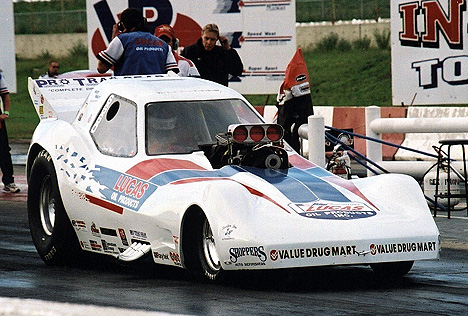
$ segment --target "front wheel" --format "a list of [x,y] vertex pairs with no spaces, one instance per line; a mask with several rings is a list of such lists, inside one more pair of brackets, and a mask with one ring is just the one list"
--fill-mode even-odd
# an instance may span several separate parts
[[45,263],[49,265],[68,265],[76,263],[76,259],[82,251],[78,244],[77,238],[73,228],[67,215],[62,202],[52,158],[48,152],[43,150],[39,154],[35,159],[31,169],[28,184],[28,200],[27,205],[30,230],[34,244],[40,256]]
[[220,259],[216,247],[216,242],[209,222],[205,215],[200,210],[187,219],[190,223],[189,227],[186,227],[183,246],[184,250],[185,264],[187,268],[195,279],[202,281],[218,281],[223,271],[221,265]]

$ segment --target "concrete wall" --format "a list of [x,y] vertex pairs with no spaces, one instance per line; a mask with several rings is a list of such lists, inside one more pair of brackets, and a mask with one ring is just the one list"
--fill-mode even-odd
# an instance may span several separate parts
[[80,43],[87,47],[87,33],[77,33],[75,34],[49,34],[27,35],[15,35],[15,48],[17,56],[23,58],[33,58],[41,55],[48,51],[52,56],[59,57],[66,56],[73,47]]
[[376,31],[381,34],[385,31],[390,31],[390,21],[388,20],[377,22],[373,21],[347,22],[338,22],[333,25],[329,22],[308,24],[298,24],[296,28],[297,46],[305,50],[309,49],[313,49],[318,42],[332,33],[337,34],[339,38],[342,38],[352,42],[357,39],[363,38],[367,36],[371,41],[371,46],[376,46],[374,35]]
[[[377,31],[381,33],[385,30],[390,30],[390,21],[386,20],[378,23],[374,21],[348,22],[338,22],[333,25],[327,22],[322,23],[298,24],[296,28],[297,42],[297,46],[305,50],[313,48],[321,39],[333,33],[337,34],[339,37],[352,41],[366,36],[372,40],[371,45],[375,45],[374,32]],[[87,47],[87,33],[78,33],[76,34],[50,34],[28,35],[15,35],[15,42],[16,56],[23,58],[33,58],[39,56],[48,51],[52,55],[59,57],[65,56],[76,44],[81,43]]]

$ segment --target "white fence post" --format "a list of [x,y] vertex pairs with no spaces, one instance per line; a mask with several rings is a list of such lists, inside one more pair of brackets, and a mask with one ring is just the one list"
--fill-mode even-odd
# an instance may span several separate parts
[[324,117],[317,115],[312,115],[308,117],[308,146],[309,148],[308,159],[317,165],[321,167],[325,167],[325,134]]
[[[373,120],[381,118],[381,111],[380,107],[376,106],[369,106],[371,107],[366,107],[365,111],[366,127],[366,136],[374,138],[381,140],[381,134],[376,133],[370,128],[370,124]],[[366,142],[366,155],[368,159],[380,165],[382,158],[382,144],[368,140]],[[375,174],[369,170],[367,170],[367,176],[371,176]]]

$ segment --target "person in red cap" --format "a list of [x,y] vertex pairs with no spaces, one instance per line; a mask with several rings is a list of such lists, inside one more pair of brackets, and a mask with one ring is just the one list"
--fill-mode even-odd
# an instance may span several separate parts
[[174,30],[171,26],[166,24],[163,24],[156,27],[154,35],[159,38],[166,42],[172,48],[172,52],[177,62],[179,70],[179,76],[187,77],[191,76],[196,77],[200,77],[198,70],[195,65],[191,60],[181,56],[177,54],[176,50],[178,49],[178,40],[175,34]]

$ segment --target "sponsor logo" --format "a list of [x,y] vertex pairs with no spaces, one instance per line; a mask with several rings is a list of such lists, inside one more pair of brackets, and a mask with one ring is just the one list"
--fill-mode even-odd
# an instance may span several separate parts
[[119,231],[119,235],[121,239],[122,243],[124,246],[128,246],[129,245],[128,242],[124,229],[119,228],[118,231]]
[[129,176],[121,174],[113,186],[114,192],[111,196],[111,200],[113,200],[126,206],[134,208],[138,208],[140,202],[139,201],[144,195],[146,191],[149,187],[149,184],[145,182]]
[[100,230],[103,235],[114,236],[112,237],[117,237],[117,233],[115,229],[100,227]]
[[365,204],[357,202],[340,203],[326,202],[317,202],[311,203],[300,204],[302,203],[290,204],[289,206],[300,215],[309,218],[320,219],[343,220],[347,220],[372,217],[376,215],[376,212]]
[[222,227],[223,237],[222,239],[224,240],[228,240],[233,239],[230,234],[238,228],[234,225],[229,224],[227,225]]
[[174,252],[169,252],[169,255],[174,264],[178,266],[181,266],[181,263],[180,258],[178,253]]
[[94,222],[92,222],[91,227],[91,231],[93,235],[93,236],[97,237],[101,237],[100,231],[99,230]]
[[244,257],[257,257],[261,262],[265,262],[267,258],[267,256],[262,245],[257,247],[239,247],[231,248],[229,249],[230,259],[232,263],[236,263],[239,258]]
[[80,220],[72,220],[72,224],[78,232],[79,231],[87,231],[86,224],[84,221]]
[[147,239],[147,234],[144,232],[137,231],[133,230],[130,230],[130,234],[135,237],[136,237],[136,238]]
[[342,246],[328,246],[324,247],[302,248],[284,250],[278,250],[274,249],[270,251],[270,258],[272,261],[294,259],[312,258],[329,257],[337,257],[339,256],[344,257],[358,254],[357,250],[355,245],[344,245]]
[[92,250],[97,251],[102,251],[102,247],[101,244],[94,240],[89,240],[90,244]]
[[384,254],[400,253],[419,252],[430,252],[437,251],[437,243],[434,241],[429,241],[427,242],[416,242],[402,243],[380,244],[371,244],[369,247],[371,255]]
[[116,244],[111,242],[107,242],[106,240],[100,240],[102,241],[102,245],[104,250],[104,252],[109,253],[118,253],[118,249]]
[[170,255],[157,252],[154,252],[153,254],[155,259],[164,260],[169,260],[169,256]]

